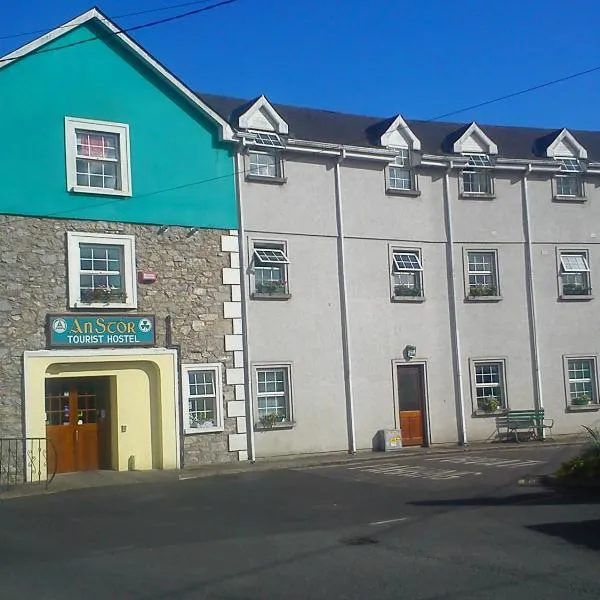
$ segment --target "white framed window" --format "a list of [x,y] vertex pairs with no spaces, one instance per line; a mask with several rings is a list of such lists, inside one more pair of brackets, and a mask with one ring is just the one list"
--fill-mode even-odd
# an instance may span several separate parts
[[400,300],[423,299],[423,269],[420,251],[416,250],[392,249],[391,264],[392,262],[392,281],[393,299]]
[[584,193],[582,175],[582,169],[581,164],[578,159],[571,157],[555,157],[560,164],[560,172],[554,177],[555,195],[556,198],[584,198]]
[[265,242],[255,241],[253,245],[252,264],[252,287],[253,297],[274,298],[289,298],[288,268],[289,264],[285,242]]
[[507,409],[506,378],[506,361],[503,359],[471,360],[472,369],[473,395],[474,408],[476,412],[487,413],[491,413]]
[[491,169],[492,165],[489,156],[484,154],[471,154],[467,155],[469,159],[467,164],[462,171],[462,194],[466,196],[489,196],[493,195],[493,183]]
[[592,291],[590,281],[590,277],[589,256],[587,251],[581,251],[561,250],[559,253],[559,268],[560,294],[562,298],[573,298],[590,297]]
[[471,299],[475,299],[496,298],[500,296],[497,265],[497,251],[490,251],[470,250],[466,252],[467,274],[467,296]]
[[183,390],[183,410],[184,430],[186,434],[197,433],[208,433],[218,431],[223,431],[223,400],[222,377],[222,364],[182,364]]
[[567,388],[567,406],[574,408],[578,408],[594,407],[599,404],[597,382],[597,358],[594,356],[566,356],[564,359],[565,377]]
[[115,235],[92,233],[68,232],[67,237],[69,303],[70,308],[104,308],[117,309],[137,307],[137,287],[135,277],[135,237],[130,235]]
[[277,365],[267,365],[255,366],[256,414],[256,423],[259,428],[266,428],[289,425],[293,423],[291,388],[291,368],[289,364]]
[[408,148],[398,148],[394,162],[387,166],[386,173],[387,184],[386,188],[388,192],[414,192],[417,190],[416,183],[416,176],[414,172],[411,153]]
[[279,156],[273,152],[269,152],[250,150],[248,154],[248,173],[251,177],[268,178],[281,178],[281,161]]
[[65,136],[67,189],[72,192],[95,194],[128,196],[132,196],[130,153],[129,126],[126,124],[65,117]]

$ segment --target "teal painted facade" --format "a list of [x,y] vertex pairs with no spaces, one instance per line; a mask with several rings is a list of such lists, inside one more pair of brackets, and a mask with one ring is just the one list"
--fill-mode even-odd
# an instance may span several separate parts
[[[237,229],[233,147],[219,140],[219,125],[196,109],[167,83],[163,81],[137,56],[125,48],[98,23],[88,22],[0,70],[0,108],[2,115],[0,154],[0,213],[18,215],[228,229]],[[133,196],[125,197],[67,192],[64,120],[66,116],[129,124]],[[77,44],[94,37],[102,38]],[[54,52],[48,50],[67,46]]]

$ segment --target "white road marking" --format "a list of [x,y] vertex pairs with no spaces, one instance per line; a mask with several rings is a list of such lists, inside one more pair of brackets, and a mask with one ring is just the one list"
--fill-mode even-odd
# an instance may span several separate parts
[[370,523],[370,525],[374,526],[387,524],[404,521],[408,518],[406,517],[402,517],[400,518],[392,519],[374,522]]
[[508,459],[489,457],[476,456],[458,457],[454,456],[445,458],[439,457],[425,459],[427,461],[444,462],[449,463],[465,465],[490,466],[495,467],[508,468],[527,467],[539,464],[543,464],[544,461],[534,460]]
[[455,479],[466,476],[477,476],[483,474],[479,472],[465,471],[459,471],[452,469],[435,469],[421,466],[405,465],[394,464],[396,465],[376,466],[365,466],[348,468],[348,470],[360,470],[361,472],[404,477],[426,479],[437,481]]

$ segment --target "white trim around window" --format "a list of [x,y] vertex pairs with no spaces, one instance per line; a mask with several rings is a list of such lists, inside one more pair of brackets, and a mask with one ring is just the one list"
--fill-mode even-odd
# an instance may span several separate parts
[[464,248],[464,268],[465,296],[468,301],[483,302],[496,302],[502,299],[501,294],[499,271],[498,250],[487,248]]
[[402,248],[391,246],[389,252],[390,256],[391,302],[424,302],[424,297],[423,266],[422,261],[421,250],[414,248]]
[[284,300],[291,298],[289,282],[289,269],[290,263],[287,251],[287,245],[285,241],[267,240],[250,240],[249,273],[251,294],[253,299],[261,299]]
[[600,405],[598,385],[598,364],[597,355],[593,354],[587,354],[583,355],[563,355],[563,365],[565,385],[566,405],[568,411],[600,410]]
[[223,418],[223,366],[219,363],[212,363],[208,364],[182,364],[182,380],[183,404],[182,411],[185,434],[199,434],[220,432],[224,431]]
[[294,418],[292,396],[292,369],[290,363],[253,364],[254,409],[256,429],[262,430],[289,428],[294,426]]
[[135,236],[126,235],[74,232],[67,232],[68,280],[69,308],[90,308],[113,309],[137,308],[137,283],[135,277]]
[[[91,194],[126,196],[132,196],[131,166],[129,128],[127,124],[69,117],[65,117],[65,140],[67,189],[71,192]],[[97,137],[101,143],[83,143],[86,136]]]
[[287,179],[284,176],[284,162],[280,151],[276,149],[260,149],[250,148],[245,156],[245,180],[279,184],[286,183]]
[[[506,366],[507,362],[506,358],[476,358],[470,360],[471,386],[473,414],[480,415],[492,415],[508,410],[508,400]],[[498,404],[496,410],[490,410],[490,407],[485,405],[488,398],[495,398]]]
[[557,264],[559,300],[590,300],[593,298],[592,293],[591,276],[589,254],[588,249],[578,248],[569,248],[561,247],[557,249]]

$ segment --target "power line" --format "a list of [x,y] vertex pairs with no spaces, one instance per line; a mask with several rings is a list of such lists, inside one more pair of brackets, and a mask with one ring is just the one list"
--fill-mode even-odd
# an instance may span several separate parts
[[[39,54],[57,51],[94,41],[103,40],[113,36],[128,32],[140,30],[171,22],[185,18],[227,5],[241,1],[239,0],[222,0],[215,4],[205,7],[189,11],[154,21],[125,28],[116,28],[118,30],[109,32],[106,36],[99,36],[77,41],[57,47],[43,48],[36,50],[35,55]],[[0,63],[7,62],[11,62],[17,59],[18,57],[0,59]]]
[[[195,0],[187,2],[138,11],[114,16],[115,19],[126,18],[157,12],[170,10],[198,4],[205,4],[213,0]],[[71,26],[65,25],[60,25],[60,26],[38,30],[0,36],[0,40],[10,39],[32,35],[43,34],[52,31],[68,28]]]

